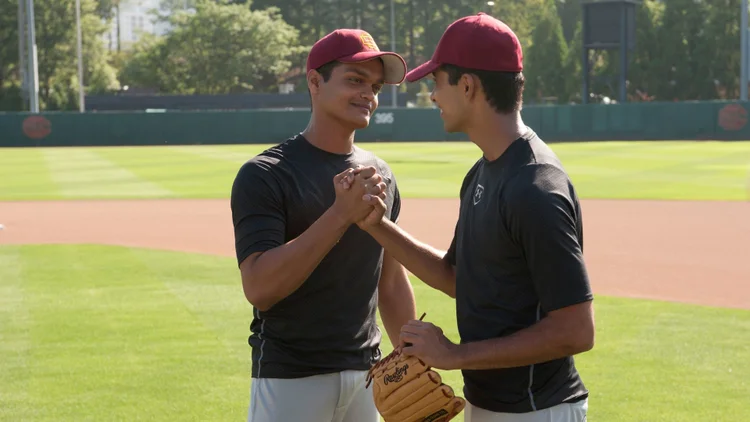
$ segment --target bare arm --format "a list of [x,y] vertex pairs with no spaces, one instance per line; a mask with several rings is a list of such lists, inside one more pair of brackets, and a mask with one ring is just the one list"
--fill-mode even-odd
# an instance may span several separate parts
[[401,328],[409,321],[416,318],[416,305],[413,290],[403,266],[387,252],[384,255],[382,270],[378,288],[379,296],[379,309],[382,320],[392,345],[397,347]]
[[244,293],[248,301],[261,311],[265,311],[276,303],[297,290],[346,231],[351,223],[342,215],[334,209],[330,208],[300,236],[283,245],[264,252],[255,253],[251,255],[240,264],[240,269]]
[[[383,246],[386,251],[415,275],[427,284],[434,288],[443,292],[454,299],[456,280],[455,269],[445,257],[445,253],[417,240],[394,223],[378,216],[370,215],[367,220],[357,224],[366,231]],[[364,202],[374,205],[375,209],[384,212],[386,206],[378,197],[372,197]]]
[[588,301],[552,312],[538,323],[509,336],[460,345],[456,352],[457,362],[456,366],[461,369],[486,369],[525,366],[557,359],[585,352],[593,348],[595,334],[592,302]]
[[[371,167],[371,171],[364,171],[356,177],[363,183],[353,183],[353,188],[346,192],[340,187],[342,181],[353,174],[351,170],[337,175],[333,182],[337,193],[335,203],[314,223],[302,234],[280,246],[265,251],[251,254],[240,264],[240,268],[243,290],[248,301],[261,311],[265,311],[298,289],[354,222],[370,212],[371,207],[361,201],[362,195],[366,192],[382,195],[383,186],[379,175],[375,174],[375,169]],[[365,179],[370,181],[369,190],[364,184]]]
[[430,323],[412,320],[402,328],[400,344],[411,343],[403,349],[405,353],[418,356],[428,364],[440,369],[453,370],[458,369],[475,370],[517,367],[540,363],[584,352],[593,348],[595,331],[592,302],[588,301],[554,311],[537,323],[508,336],[457,345],[451,342],[443,334],[441,329]]

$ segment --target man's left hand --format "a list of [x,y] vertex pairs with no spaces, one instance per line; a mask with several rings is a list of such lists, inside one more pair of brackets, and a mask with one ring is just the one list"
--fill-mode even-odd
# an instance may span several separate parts
[[402,327],[400,337],[400,345],[403,349],[403,354],[416,356],[430,366],[434,368],[448,370],[459,369],[458,358],[459,346],[451,342],[443,333],[442,329],[431,323],[416,320],[412,320]]

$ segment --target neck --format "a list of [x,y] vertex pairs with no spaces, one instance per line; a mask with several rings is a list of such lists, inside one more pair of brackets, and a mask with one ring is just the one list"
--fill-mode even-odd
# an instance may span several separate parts
[[509,146],[517,139],[524,134],[527,128],[523,122],[519,112],[506,115],[497,113],[493,110],[486,110],[476,115],[466,132],[470,140],[481,149],[485,158],[489,161],[493,161],[500,157]]
[[302,134],[311,144],[322,150],[337,154],[347,154],[351,152],[353,147],[355,131],[342,125],[340,121],[331,118],[324,115],[320,115],[313,112],[310,121]]

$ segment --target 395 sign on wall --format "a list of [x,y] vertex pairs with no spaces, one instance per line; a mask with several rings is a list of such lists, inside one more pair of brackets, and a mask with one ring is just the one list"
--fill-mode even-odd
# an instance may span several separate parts
[[393,124],[394,122],[394,116],[392,112],[383,112],[379,113],[376,113],[374,116],[375,124]]

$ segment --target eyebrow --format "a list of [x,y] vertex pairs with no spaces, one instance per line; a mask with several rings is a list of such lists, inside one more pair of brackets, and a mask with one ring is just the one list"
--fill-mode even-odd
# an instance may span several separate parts
[[[354,67],[347,66],[346,71],[349,72],[355,73],[365,78],[370,78],[371,76],[369,73],[358,68]],[[376,83],[380,84],[384,84],[384,77],[377,82]]]

